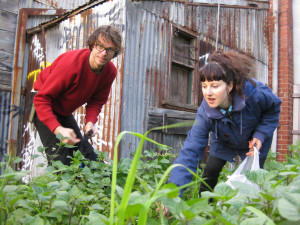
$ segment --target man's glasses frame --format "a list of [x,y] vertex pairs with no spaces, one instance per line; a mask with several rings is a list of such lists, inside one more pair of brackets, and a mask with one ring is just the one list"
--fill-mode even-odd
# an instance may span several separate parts
[[117,51],[113,48],[106,48],[102,45],[98,43],[95,43],[95,47],[98,51],[103,52],[105,50],[107,51],[105,52],[109,55],[114,55],[116,52]]

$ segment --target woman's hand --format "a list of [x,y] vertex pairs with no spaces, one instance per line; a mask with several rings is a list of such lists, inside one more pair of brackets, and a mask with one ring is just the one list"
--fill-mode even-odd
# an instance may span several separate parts
[[254,145],[257,149],[258,150],[260,150],[261,146],[262,148],[262,143],[259,139],[255,138],[254,138],[250,141],[249,142],[249,148],[250,150],[247,154],[246,152],[247,157],[249,155],[251,155],[252,158],[254,155],[254,147],[253,149]]

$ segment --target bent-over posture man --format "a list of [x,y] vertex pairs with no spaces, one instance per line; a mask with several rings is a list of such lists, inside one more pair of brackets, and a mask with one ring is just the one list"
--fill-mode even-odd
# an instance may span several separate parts
[[[48,67],[43,70],[39,75],[37,80],[34,84],[34,89],[38,91],[33,100],[36,111],[33,121],[40,136],[43,145],[46,149],[48,164],[50,165],[52,160],[61,160],[65,165],[70,165],[71,160],[69,156],[73,156],[73,151],[79,149],[86,158],[92,160],[97,160],[97,155],[88,141],[84,141],[79,128],[72,114],[76,109],[86,103],[86,109],[84,133],[87,134],[95,135],[94,125],[103,106],[107,101],[112,84],[117,74],[116,68],[111,61],[115,57],[121,53],[122,45],[122,37],[120,31],[113,26],[105,25],[98,28],[90,35],[87,41],[88,48],[70,51],[61,55]],[[66,139],[63,141],[68,144],[77,146],[77,148],[61,148],[60,150],[56,144],[60,141],[55,137],[58,133],[62,134]]]

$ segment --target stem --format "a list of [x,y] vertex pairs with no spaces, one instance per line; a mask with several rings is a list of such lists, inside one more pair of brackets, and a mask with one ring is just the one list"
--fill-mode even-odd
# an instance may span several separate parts
[[69,225],[71,225],[71,220],[73,212],[73,211],[75,204],[75,200],[76,202],[75,198],[72,205],[71,211],[69,215]]

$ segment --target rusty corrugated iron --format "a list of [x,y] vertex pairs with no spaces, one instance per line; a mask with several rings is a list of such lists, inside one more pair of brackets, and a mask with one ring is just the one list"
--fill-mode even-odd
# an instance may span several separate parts
[[17,152],[17,148],[21,150],[21,140],[17,138],[20,134],[22,128],[19,127],[19,120],[20,118],[22,105],[21,104],[21,98],[22,92],[21,94],[23,75],[23,68],[24,58],[26,39],[26,27],[27,19],[28,15],[43,15],[44,13],[48,15],[50,13],[53,15],[60,15],[65,10],[59,9],[60,10],[37,9],[20,9],[18,19],[18,25],[16,33],[16,42],[14,52],[13,71],[12,94],[11,103],[11,107],[15,108],[18,111],[16,115],[11,114],[10,119],[9,131],[8,148],[8,153],[14,156],[18,155]]
[[[127,4],[126,11],[126,19],[127,23],[126,36],[127,43],[125,55],[123,90],[121,123],[121,130],[126,130],[144,133],[147,129],[148,112],[150,108],[163,108],[162,102],[168,99],[169,82],[171,73],[172,35],[174,27],[194,33],[197,39],[195,61],[197,66],[201,67],[203,64],[202,58],[216,49],[217,23],[217,4],[208,4],[194,3],[187,1],[133,1]],[[268,52],[264,25],[268,14],[268,8],[258,8],[250,6],[243,6],[221,5],[220,10],[219,49],[228,50],[236,50],[245,53],[256,60],[258,67],[257,78],[265,83],[268,81]],[[157,141],[166,144],[170,143],[175,148],[180,149],[185,138],[176,135],[170,136],[163,134],[151,133],[148,135]],[[121,157],[129,157],[131,153],[135,151],[138,143],[138,139],[129,135],[121,144]],[[201,95],[201,91],[195,86],[192,95],[192,103],[196,105],[200,105]],[[198,80],[194,80],[194,84],[197,85]]]
[[[112,159],[112,148],[115,139],[119,132],[125,130],[143,133],[147,130],[148,112],[150,108],[163,108],[163,101],[168,99],[170,82],[172,46],[172,36],[175,29],[180,29],[193,34],[196,38],[195,45],[195,74],[208,53],[214,51],[216,47],[217,17],[217,4],[203,4],[186,1],[126,1],[116,0],[114,1],[92,1],[91,5],[87,4],[83,7],[67,13],[60,17],[26,31],[29,36],[41,34],[43,28],[46,36],[45,47],[47,61],[51,62],[63,52],[78,48],[82,48],[87,37],[93,29],[99,25],[116,21],[124,33],[125,43],[125,50],[122,55],[112,61],[118,68],[118,76],[115,82],[108,102],[104,107],[100,115],[98,123],[99,131],[95,143],[98,150],[108,151]],[[220,13],[220,26],[218,39],[220,48],[226,51],[232,49],[244,52],[257,60],[259,66],[260,80],[267,79],[268,56],[264,30],[264,22],[267,16],[267,10],[263,8],[257,8],[250,6],[221,6]],[[159,142],[170,143],[176,148],[180,148],[185,138],[181,136],[154,133],[149,136]],[[131,153],[135,151],[139,141],[136,137],[127,135],[121,143],[121,157],[129,157]],[[192,103],[193,107],[199,105],[201,97],[197,79],[195,76],[193,82]],[[84,106],[75,112],[75,116],[80,125],[84,114]]]

